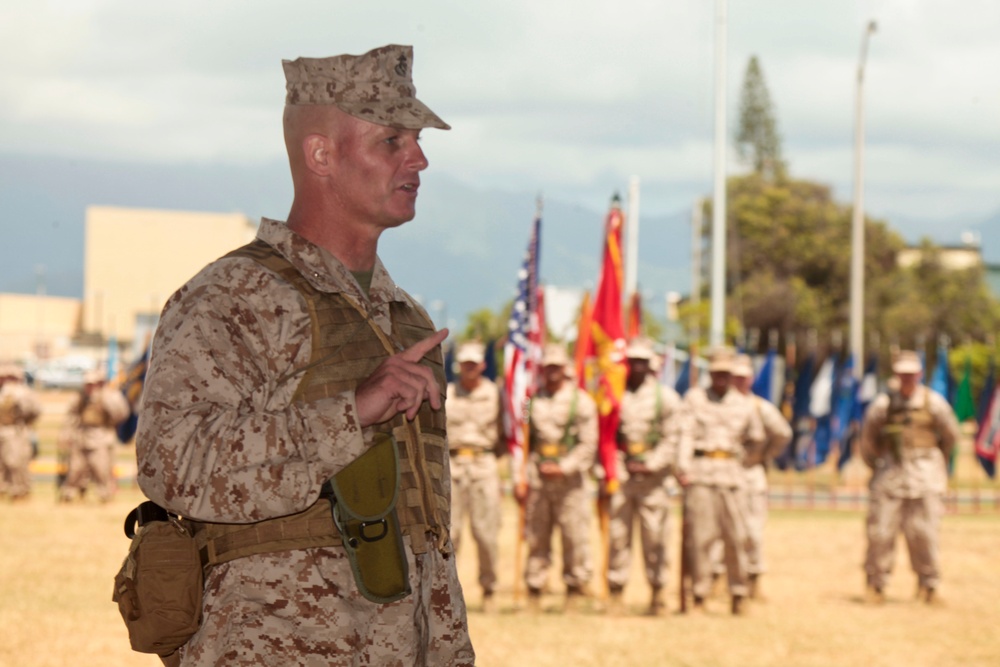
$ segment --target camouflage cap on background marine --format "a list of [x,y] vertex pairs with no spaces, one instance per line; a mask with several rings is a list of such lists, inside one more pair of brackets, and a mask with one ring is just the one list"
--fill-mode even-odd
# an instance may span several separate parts
[[737,354],[733,360],[731,374],[737,377],[753,377],[754,374],[752,361],[749,355],[743,354]]
[[908,350],[903,350],[897,355],[892,364],[892,370],[898,374],[914,374],[922,372],[923,366],[919,356],[916,352]]
[[654,341],[651,339],[643,337],[632,338],[625,350],[625,357],[628,359],[640,359],[651,360],[656,357]]
[[282,61],[286,82],[286,105],[333,105],[353,116],[376,124],[406,129],[419,129],[430,127],[447,130],[451,127],[416,98],[416,90],[411,77],[413,54],[412,46],[388,45],[371,50],[363,55],[341,55],[324,58],[300,58]]
[[541,363],[542,366],[565,366],[569,365],[569,357],[564,345],[553,343],[548,343],[544,348]]
[[732,373],[735,354],[732,348],[726,347],[718,347],[711,352],[709,358],[709,372]]
[[459,346],[455,358],[458,363],[468,362],[479,363],[483,363],[485,359],[485,346],[481,343],[477,341],[468,341]]

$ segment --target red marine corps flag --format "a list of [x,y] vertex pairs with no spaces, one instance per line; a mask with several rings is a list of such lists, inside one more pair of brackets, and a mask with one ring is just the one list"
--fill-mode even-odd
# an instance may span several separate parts
[[588,356],[595,359],[594,378],[591,388],[598,408],[599,424],[598,458],[605,472],[605,493],[610,494],[617,490],[618,484],[616,467],[617,433],[619,422],[619,404],[625,388],[627,369],[624,358],[625,336],[622,313],[623,268],[621,247],[622,229],[624,219],[617,193],[613,198],[611,208],[606,220],[602,268],[592,309]]

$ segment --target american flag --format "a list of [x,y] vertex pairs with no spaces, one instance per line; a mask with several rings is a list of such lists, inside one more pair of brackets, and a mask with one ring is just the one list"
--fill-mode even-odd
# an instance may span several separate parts
[[541,218],[537,215],[533,222],[531,236],[522,266],[518,274],[518,292],[512,308],[508,328],[508,335],[504,350],[504,385],[506,433],[509,449],[518,468],[523,461],[526,443],[524,429],[527,417],[527,402],[534,393],[540,360],[544,329],[538,281]]

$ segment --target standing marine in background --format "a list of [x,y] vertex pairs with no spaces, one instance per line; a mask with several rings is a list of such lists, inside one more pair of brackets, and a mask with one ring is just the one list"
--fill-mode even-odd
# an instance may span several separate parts
[[60,501],[71,502],[81,497],[92,481],[100,500],[105,503],[112,499],[117,489],[117,482],[113,473],[114,454],[119,443],[116,429],[130,414],[129,404],[121,391],[108,385],[103,374],[98,371],[90,371],[85,378],[83,388],[69,409],[66,423],[59,437],[58,447],[70,453],[66,479],[60,489]]
[[497,459],[505,452],[501,426],[500,395],[496,384],[482,375],[485,368],[485,348],[480,342],[470,341],[461,345],[455,354],[459,369],[457,381],[449,384],[447,390],[447,426],[451,468],[452,490],[451,538],[457,552],[459,548],[463,527],[468,516],[472,536],[477,546],[479,570],[479,583],[482,589],[483,611],[494,611],[494,595],[497,578],[498,537],[501,518],[501,490]]
[[709,359],[710,384],[709,388],[693,387],[685,395],[681,433],[675,474],[685,493],[684,505],[685,523],[690,529],[686,556],[691,566],[692,589],[695,611],[703,611],[705,598],[710,594],[712,578],[712,547],[715,540],[722,539],[731,601],[731,612],[735,615],[743,613],[743,602],[748,593],[747,576],[748,566],[744,460],[758,456],[765,439],[763,427],[751,402],[730,386],[735,353],[727,347],[714,350]]
[[732,374],[732,387],[751,401],[763,427],[766,440],[759,457],[745,459],[748,542],[748,591],[750,599],[761,598],[760,578],[766,571],[763,552],[763,539],[768,510],[768,493],[767,468],[772,460],[781,453],[792,437],[792,428],[775,404],[751,392],[755,374],[750,357],[741,353],[736,358]]
[[901,530],[907,542],[911,565],[918,578],[917,598],[929,603],[935,602],[939,580],[939,532],[947,483],[947,462],[959,437],[959,427],[954,412],[944,397],[920,383],[923,369],[919,356],[914,351],[902,351],[893,363],[894,386],[874,399],[864,414],[860,444],[861,457],[872,470],[867,527],[868,546],[865,562],[868,598],[880,604],[894,564],[896,537]]
[[0,369],[0,496],[6,496],[13,502],[27,500],[31,491],[30,462],[35,454],[33,442],[34,434],[32,427],[41,413],[41,405],[36,393],[24,383],[24,370],[15,364],[1,364]]
[[555,527],[559,529],[562,542],[562,577],[566,587],[566,611],[573,611],[579,606],[592,574],[590,543],[591,511],[586,476],[596,461],[598,435],[597,410],[593,399],[567,376],[568,356],[562,345],[550,344],[543,349],[541,387],[530,401],[529,420],[527,487],[515,486],[516,499],[526,503],[525,531],[529,550],[525,574],[530,611],[540,611],[542,591],[546,584],[551,563],[551,543]]
[[659,383],[651,368],[656,356],[652,340],[642,338],[631,341],[625,352],[629,368],[626,389],[621,400],[618,439],[619,448],[617,465],[621,482],[620,490],[612,496],[610,502],[610,529],[608,583],[610,596],[609,611],[616,614],[623,612],[623,590],[628,582],[632,556],[633,526],[638,521],[645,575],[651,589],[651,597],[648,611],[649,615],[660,615],[667,609],[664,597],[670,559],[668,549],[670,501],[666,480],[676,456],[681,400],[676,391]]

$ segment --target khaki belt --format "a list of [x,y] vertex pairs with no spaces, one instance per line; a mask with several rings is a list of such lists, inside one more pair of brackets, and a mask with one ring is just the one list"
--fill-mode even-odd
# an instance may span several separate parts
[[486,453],[486,451],[480,448],[468,447],[461,447],[450,450],[450,454],[452,457],[463,458],[476,458]]
[[694,456],[698,458],[723,459],[729,459],[736,458],[736,454],[725,450],[694,450]]

